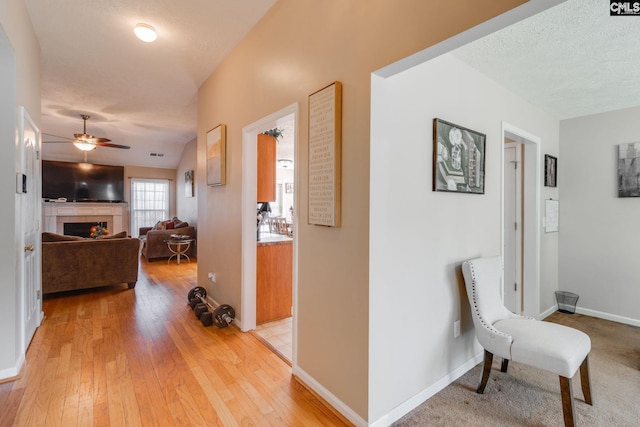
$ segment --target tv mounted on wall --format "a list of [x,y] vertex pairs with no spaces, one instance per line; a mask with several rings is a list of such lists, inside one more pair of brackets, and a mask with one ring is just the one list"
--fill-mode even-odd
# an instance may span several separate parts
[[42,160],[42,197],[46,200],[55,200],[63,198],[70,202],[109,202],[113,203],[124,202],[124,167],[119,166]]

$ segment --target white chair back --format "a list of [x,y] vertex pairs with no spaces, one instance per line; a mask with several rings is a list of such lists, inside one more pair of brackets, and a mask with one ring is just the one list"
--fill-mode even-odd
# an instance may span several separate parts
[[492,353],[511,360],[510,347],[512,340],[510,336],[495,329],[492,324],[500,320],[513,317],[518,317],[505,308],[501,296],[501,279],[503,267],[502,260],[498,255],[494,257],[478,258],[463,262],[462,269],[467,293],[471,308],[477,339],[483,347]]

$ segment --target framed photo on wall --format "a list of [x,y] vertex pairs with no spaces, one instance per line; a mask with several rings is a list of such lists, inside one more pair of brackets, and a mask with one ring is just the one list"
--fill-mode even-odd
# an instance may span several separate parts
[[458,125],[436,118],[433,121],[433,191],[455,192],[466,193],[484,194],[485,172],[485,155],[486,135]]
[[189,170],[185,172],[185,197],[193,197],[194,195],[194,172],[193,170]]
[[545,168],[544,175],[545,173],[544,185],[548,187],[557,187],[557,158],[553,156],[549,155],[545,155]]
[[226,169],[225,147],[226,141],[226,128],[224,124],[221,124],[207,132],[206,137],[206,149],[207,185],[212,186],[225,185]]
[[618,197],[640,197],[640,142],[633,143],[619,144],[618,147]]

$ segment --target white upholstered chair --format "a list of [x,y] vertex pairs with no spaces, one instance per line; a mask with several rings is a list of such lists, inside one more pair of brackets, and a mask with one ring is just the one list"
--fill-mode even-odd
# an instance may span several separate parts
[[503,304],[500,291],[503,266],[501,258],[496,256],[465,261],[462,265],[462,269],[476,333],[479,342],[485,350],[483,372],[477,392],[482,394],[488,381],[494,354],[502,358],[501,372],[506,372],[509,360],[553,372],[559,376],[565,426],[574,426],[574,409],[571,379],[579,368],[582,389],[585,403],[592,404],[588,362],[588,357],[591,347],[590,338],[585,333],[569,327],[548,322],[539,321],[511,313]]

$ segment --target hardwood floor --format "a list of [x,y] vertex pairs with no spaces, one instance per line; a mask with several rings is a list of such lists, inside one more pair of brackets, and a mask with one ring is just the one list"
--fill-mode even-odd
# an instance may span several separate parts
[[45,298],[43,305],[45,317],[31,344],[19,379],[0,385],[0,426],[140,426],[206,425],[229,426],[338,426],[349,425],[292,377],[290,367],[249,333],[242,333],[234,326],[222,329],[202,326],[188,306],[186,294],[195,284],[196,263],[168,264],[164,261],[149,263],[142,260],[139,280],[134,290],[128,290],[126,286],[68,293]]

